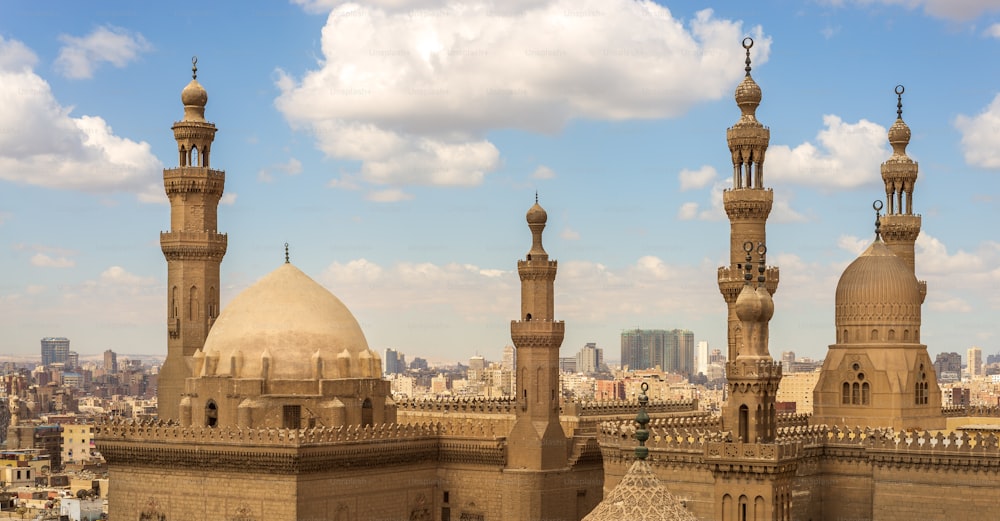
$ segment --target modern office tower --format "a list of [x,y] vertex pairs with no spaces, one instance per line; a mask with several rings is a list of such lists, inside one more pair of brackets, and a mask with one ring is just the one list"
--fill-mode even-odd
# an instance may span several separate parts
[[707,374],[708,370],[708,364],[710,363],[709,356],[709,343],[706,341],[699,341],[697,345],[696,355],[697,367],[696,373]]
[[970,378],[978,377],[983,375],[982,362],[982,351],[980,347],[973,346],[967,350],[967,365]]
[[935,372],[939,380],[946,381],[952,381],[961,379],[962,365],[962,358],[960,354],[956,352],[940,353],[936,356],[934,364]]
[[66,356],[65,367],[68,370],[75,369],[79,367],[79,354],[75,351],[68,351]]
[[600,372],[603,360],[603,349],[597,347],[595,343],[588,343],[576,354],[576,372],[587,374],[591,374]]
[[109,349],[104,352],[104,366],[105,372],[113,374],[118,372],[117,354],[113,351]]
[[385,348],[383,360],[384,368],[384,372],[386,375],[393,374],[400,374],[405,372],[406,368],[405,355],[391,348]]
[[46,337],[41,340],[41,357],[43,366],[48,366],[55,363],[61,363],[65,364],[68,356],[70,342],[68,338],[62,337]]
[[669,330],[648,330],[637,329],[622,331],[621,336],[621,353],[622,365],[634,370],[638,370],[659,367],[664,371],[686,374],[690,374],[694,368],[694,341],[693,332],[679,329]]
[[786,372],[791,372],[796,360],[794,351],[783,351],[781,358],[783,369]]

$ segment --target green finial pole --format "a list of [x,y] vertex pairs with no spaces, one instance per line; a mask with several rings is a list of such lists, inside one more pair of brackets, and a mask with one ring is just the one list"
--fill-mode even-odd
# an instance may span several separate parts
[[645,407],[648,403],[648,397],[646,393],[649,387],[648,383],[644,382],[640,385],[641,392],[638,398],[640,408],[635,420],[639,427],[635,433],[635,437],[639,444],[635,450],[636,459],[644,460],[648,457],[649,449],[645,446],[645,442],[649,439],[649,432],[646,428],[650,420]]

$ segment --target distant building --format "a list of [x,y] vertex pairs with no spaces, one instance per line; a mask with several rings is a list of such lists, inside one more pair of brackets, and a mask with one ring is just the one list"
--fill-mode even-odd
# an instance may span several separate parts
[[384,361],[384,372],[386,375],[395,374],[401,374],[405,372],[406,368],[405,356],[394,349],[386,348],[384,352],[383,363]]
[[982,351],[979,347],[973,346],[967,350],[967,365],[970,378],[974,378],[983,376],[982,355]]
[[801,372],[784,374],[780,382],[776,398],[776,402],[791,403],[795,403],[795,410],[792,412],[803,413],[813,413],[813,392],[820,375],[820,371],[813,371],[811,372]]
[[415,370],[424,370],[428,369],[428,364],[426,360],[420,357],[415,357],[413,361],[409,364],[409,368]]
[[939,381],[955,381],[961,378],[962,364],[962,359],[960,354],[956,352],[940,353],[936,356],[934,364],[935,371],[938,377]]
[[114,374],[118,372],[118,367],[117,354],[113,351],[109,349],[104,352],[104,368],[106,373]]
[[559,357],[559,366],[560,372],[567,373],[577,373],[577,361],[576,357]]
[[65,364],[69,353],[70,339],[63,337],[46,337],[41,340],[41,357],[43,366],[47,366],[56,363],[61,363]]
[[86,463],[90,462],[94,455],[94,426],[86,424],[64,424],[62,432],[62,445],[61,458],[63,464],[80,463]]
[[697,373],[707,374],[708,370],[708,364],[710,363],[709,356],[709,343],[706,341],[699,341],[697,345],[696,356]]
[[597,347],[595,343],[588,343],[576,354],[576,372],[587,374],[594,374],[602,371],[603,361],[603,349]]
[[693,332],[679,329],[669,330],[649,330],[636,329],[621,331],[621,361],[623,367],[627,366],[631,370],[651,369],[657,367],[666,372],[673,372],[683,374],[690,374],[694,368],[694,341]]
[[515,348],[511,345],[506,345],[503,350],[502,365],[503,370],[512,371],[515,369],[516,357]]
[[794,351],[784,351],[781,358],[782,362],[782,368],[784,372],[792,372],[792,366],[796,360]]

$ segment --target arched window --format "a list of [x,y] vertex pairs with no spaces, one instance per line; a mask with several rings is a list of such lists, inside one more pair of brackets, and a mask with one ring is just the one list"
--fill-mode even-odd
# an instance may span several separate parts
[[862,405],[870,405],[870,387],[868,382],[864,382],[862,385]]
[[749,410],[746,404],[740,406],[739,411],[739,439],[744,442],[749,442],[748,438],[749,422]]
[[877,341],[879,338],[878,330],[876,329],[872,329],[870,335],[870,340],[875,341]]
[[193,320],[199,316],[199,312],[198,307],[199,303],[198,298],[198,290],[196,286],[191,286],[189,293],[189,319]]
[[860,395],[860,385],[857,381],[852,384],[852,404],[857,405],[861,404]]
[[850,403],[850,385],[848,382],[844,382],[842,388],[842,404],[846,405]]
[[844,329],[843,332],[842,343],[849,343],[849,334],[847,329]]
[[197,147],[196,146],[192,146],[191,153],[192,162],[191,160],[191,166],[201,166],[199,160],[199,152]]
[[367,397],[362,404],[361,419],[361,426],[364,427],[373,425],[373,406],[371,400]]
[[214,427],[217,425],[218,417],[218,408],[216,402],[213,400],[209,400],[206,405],[205,410],[205,425],[209,427]]
[[908,329],[904,329],[903,336],[903,340],[905,341],[909,341],[910,339],[910,333]]
[[891,328],[888,332],[888,340],[891,341],[895,340],[895,331],[892,329]]

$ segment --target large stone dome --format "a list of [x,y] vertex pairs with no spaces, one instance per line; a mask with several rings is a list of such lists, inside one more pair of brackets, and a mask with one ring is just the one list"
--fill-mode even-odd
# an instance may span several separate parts
[[846,268],[841,277],[836,290],[836,319],[838,343],[907,342],[919,343],[919,328],[921,320],[921,297],[919,284],[914,274],[905,261],[893,253],[881,239],[876,239],[871,246]]
[[[207,361],[218,355],[215,371],[204,371],[207,375],[261,378],[265,358],[269,359],[267,375],[268,379],[316,379],[320,373],[322,378],[371,377],[373,364],[378,358],[369,351],[366,339],[355,317],[337,297],[291,264],[286,263],[238,295],[222,312],[212,327],[202,351]],[[349,365],[344,359],[350,356]]]

